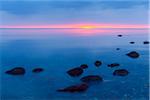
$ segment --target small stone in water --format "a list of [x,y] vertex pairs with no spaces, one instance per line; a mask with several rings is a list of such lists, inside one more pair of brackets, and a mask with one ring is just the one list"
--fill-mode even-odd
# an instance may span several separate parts
[[113,64],[109,64],[108,67],[112,67],[110,68],[120,66],[120,64],[116,63],[111,63]]
[[6,73],[12,75],[24,75],[25,73],[25,69],[21,67],[16,67],[12,69],[5,72]]
[[130,42],[130,44],[134,44],[136,42]]
[[118,35],[118,37],[122,37],[122,35]]
[[144,41],[143,44],[149,44],[149,41]]
[[126,55],[132,58],[138,58],[140,56],[139,53],[135,52],[137,51],[133,51],[126,54]]
[[44,70],[41,68],[36,68],[32,70],[32,72],[37,73],[42,72]]
[[82,84],[70,86],[63,89],[56,90],[59,92],[73,92],[71,93],[76,92],[82,92],[87,90],[88,89],[88,85],[84,83],[82,83]]
[[102,62],[97,60],[94,64],[95,64],[96,67],[98,67],[102,65]]
[[87,83],[97,81],[103,81],[103,78],[101,76],[95,75],[89,75],[87,76],[86,76],[80,79],[82,82],[86,82]]
[[125,76],[129,74],[129,72],[125,69],[117,69],[119,70],[115,70],[113,73],[114,76]]
[[83,64],[79,67],[83,69],[89,68],[88,67],[88,65],[87,64]]
[[71,76],[74,77],[79,76],[83,73],[83,69],[79,67],[75,68],[74,68],[66,72]]
[[116,48],[116,50],[120,50],[120,48]]

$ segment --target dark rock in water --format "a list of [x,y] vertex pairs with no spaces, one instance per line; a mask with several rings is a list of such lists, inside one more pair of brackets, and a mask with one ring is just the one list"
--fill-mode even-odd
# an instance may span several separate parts
[[120,70],[115,70],[113,73],[114,76],[125,76],[129,74],[129,72],[125,69],[118,69]]
[[134,44],[136,42],[130,42],[130,44]]
[[32,70],[32,72],[37,73],[41,72],[45,69],[40,68],[36,68]]
[[143,44],[149,44],[149,41],[144,41]]
[[137,51],[133,51],[126,54],[126,55],[132,58],[138,58],[140,56],[139,53],[135,52]]
[[116,63],[111,63],[113,64],[109,64],[108,67],[112,67],[110,68],[120,66],[120,64]]
[[118,35],[118,37],[122,37],[122,35]]
[[120,50],[120,48],[116,48],[116,50]]
[[69,74],[69,75],[74,77],[79,76],[83,73],[83,69],[79,67],[75,68],[74,68],[66,72]]
[[82,92],[87,90],[88,89],[88,85],[84,83],[82,83],[82,84],[70,86],[63,89],[56,90],[59,92]]
[[94,63],[96,67],[98,67],[102,65],[102,62],[101,61],[97,61]]
[[24,75],[25,73],[25,69],[21,67],[17,67],[15,68],[14,68],[5,72],[6,73],[12,75]]
[[88,83],[98,81],[102,82],[103,81],[102,77],[101,77],[97,75],[90,75],[86,76],[80,79],[83,83],[84,82]]
[[79,67],[83,69],[89,68],[88,67],[88,65],[87,64],[83,64]]

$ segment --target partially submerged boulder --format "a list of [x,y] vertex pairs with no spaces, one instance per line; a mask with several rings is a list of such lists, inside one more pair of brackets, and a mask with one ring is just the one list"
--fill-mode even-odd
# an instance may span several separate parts
[[144,41],[143,44],[149,44],[149,41]]
[[71,76],[74,77],[80,76],[83,72],[83,69],[79,67],[75,68],[74,68],[66,72]]
[[12,75],[24,75],[25,73],[25,69],[21,67],[16,67],[12,69],[5,72],[6,73]]
[[87,64],[83,64],[79,67],[83,69],[89,68],[88,67],[88,65]]
[[120,64],[116,63],[111,63],[113,64],[108,64],[108,67],[112,67],[111,68],[120,66]]
[[94,61],[96,62],[94,63],[96,67],[98,67],[102,65],[102,62],[97,60],[98,61]]
[[132,58],[138,58],[140,56],[139,53],[135,52],[137,51],[133,51],[126,54],[126,55]]
[[89,75],[87,76],[86,76],[80,79],[81,81],[86,83],[95,82],[102,82],[103,80],[103,78],[101,76],[97,75]]
[[125,76],[129,74],[129,72],[125,69],[117,69],[119,70],[115,70],[113,73],[114,76]]
[[59,92],[82,92],[87,90],[88,89],[88,85],[84,83],[82,83],[82,84],[70,86],[62,89],[56,90]]
[[31,71],[35,73],[39,73],[45,70],[42,68],[36,68]]

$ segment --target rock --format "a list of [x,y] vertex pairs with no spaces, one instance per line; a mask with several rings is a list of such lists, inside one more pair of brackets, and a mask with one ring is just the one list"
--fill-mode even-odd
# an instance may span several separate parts
[[36,68],[32,70],[32,72],[37,73],[41,72],[45,69],[40,68]]
[[89,68],[88,67],[88,65],[87,64],[83,64],[79,67],[83,69]]
[[98,81],[98,82],[102,82],[103,81],[102,77],[101,77],[97,75],[89,75],[87,76],[86,76],[80,79],[83,83],[84,82],[88,83]]
[[125,76],[129,74],[129,72],[125,69],[118,69],[120,70],[115,70],[113,73],[114,76]]
[[113,64],[109,64],[108,67],[112,67],[110,68],[116,67],[121,65],[117,63],[111,63]]
[[118,35],[118,37],[122,37],[122,35]]
[[149,41],[144,41],[143,44],[149,44]]
[[136,42],[130,42],[130,44],[134,44]]
[[69,75],[74,77],[79,76],[83,73],[83,69],[79,67],[75,68],[74,68],[66,72],[69,74]]
[[116,50],[120,50],[120,48],[116,48]]
[[70,86],[63,89],[56,90],[59,92],[82,92],[87,90],[88,89],[88,85],[84,83],[82,83],[82,84]]
[[102,62],[97,60],[94,64],[95,64],[96,67],[98,67],[102,65]]
[[133,51],[126,54],[126,55],[132,58],[138,58],[140,56],[139,53],[135,52],[137,51]]
[[12,69],[5,72],[6,73],[12,75],[24,75],[25,73],[25,69],[21,67],[16,67]]

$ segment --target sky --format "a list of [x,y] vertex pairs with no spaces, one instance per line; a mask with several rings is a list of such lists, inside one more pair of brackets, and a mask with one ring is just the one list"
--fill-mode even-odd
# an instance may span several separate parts
[[148,0],[58,0],[6,0],[0,0],[0,15],[1,19],[0,28],[101,28],[103,25],[109,28],[110,26],[116,28],[120,26],[127,27],[127,28],[132,27],[143,28],[148,27],[148,13],[149,11]]

